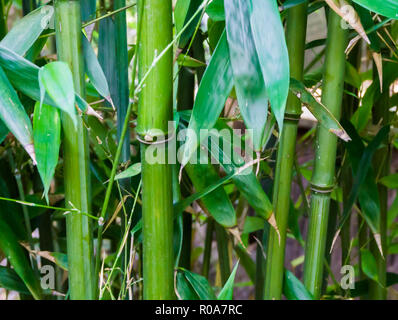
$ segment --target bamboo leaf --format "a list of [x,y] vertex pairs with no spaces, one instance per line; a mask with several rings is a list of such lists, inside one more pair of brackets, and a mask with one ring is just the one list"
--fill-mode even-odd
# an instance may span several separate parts
[[[38,76],[40,68],[26,59],[12,51],[0,45],[0,65],[4,70],[9,80],[15,88],[23,93],[35,101],[41,101],[41,97],[40,86]],[[80,110],[87,113],[88,107],[88,103],[77,94],[76,95],[76,102]],[[46,94],[43,103],[57,107],[56,103],[52,100],[48,94]],[[25,84],[29,83],[29,85]]]
[[398,174],[393,174],[384,177],[379,180],[379,184],[380,183],[391,189],[397,189],[398,187]]
[[[177,35],[189,21],[202,3],[202,0],[178,0],[174,12],[174,13]],[[186,30],[182,34],[179,40],[179,47],[183,48],[187,45],[189,40],[192,36],[196,28],[200,18],[199,14],[190,24]]]
[[338,137],[345,141],[350,141],[350,138],[344,129],[338,121],[329,110],[310,93],[304,86],[301,82],[291,78],[290,89],[301,101],[317,119],[321,125],[327,129]]
[[21,279],[13,269],[1,266],[0,267],[0,287],[5,289],[8,290],[16,291],[23,294],[28,295],[30,294],[29,290]]
[[133,177],[139,175],[141,172],[141,163],[137,163],[135,164],[134,164],[122,172],[118,174],[115,176],[115,180],[123,179]]
[[352,0],[356,3],[367,9],[387,17],[394,19],[398,19],[398,0]]
[[262,72],[267,90],[268,97],[270,102],[272,111],[276,118],[280,130],[282,130],[286,102],[289,91],[289,79],[290,75],[288,53],[285,38],[284,30],[281,21],[276,0],[261,1],[263,0],[250,0],[251,25],[253,37],[255,42]]
[[60,145],[61,125],[59,111],[53,107],[45,104],[41,105],[37,102],[35,106],[33,122],[34,145],[38,164],[37,163],[38,170],[44,185],[44,194],[47,198],[49,188],[58,162]]
[[[235,226],[237,222],[236,219],[236,213],[228,196],[222,186],[221,186],[200,198],[206,208],[218,223],[227,228]],[[197,164],[188,164],[185,168],[197,192],[200,192],[206,189],[209,185],[215,184],[221,179],[212,164],[201,164],[208,160],[207,154],[201,157]]]
[[379,279],[378,274],[376,261],[372,253],[367,249],[362,248],[360,251],[361,251],[361,263],[362,271],[371,279],[379,283]]
[[224,0],[213,0],[208,6],[206,10],[206,12],[210,18],[214,21],[224,21],[225,19],[224,4]]
[[295,276],[293,273],[286,269],[285,268],[284,281],[284,287],[283,292],[287,299],[290,300],[312,300],[314,299],[312,295],[305,287],[301,281],[297,278]]
[[10,32],[6,35],[0,43],[0,45],[5,47],[13,51],[18,54],[23,56],[32,46],[36,41],[40,35],[47,27],[49,19],[52,19],[53,13],[53,7],[49,6],[39,8],[33,11],[21,19],[17,21],[16,25],[12,28]]
[[205,67],[206,65],[207,64],[203,62],[186,55],[185,55],[182,54],[178,56],[177,61],[180,66],[188,67],[190,68],[194,68]]
[[0,144],[4,141],[7,136],[9,132],[8,128],[7,127],[1,119],[0,121]]
[[239,265],[239,260],[235,265],[235,266],[230,276],[222,289],[219,294],[217,298],[219,300],[233,300],[233,295],[234,283],[237,270]]
[[184,150],[181,162],[182,166],[185,166],[199,145],[201,141],[198,141],[197,137],[205,138],[200,135],[200,129],[211,129],[216,122],[232,89],[232,69],[230,63],[226,33],[224,32],[219,41],[218,45],[204,74],[203,78],[199,87],[188,128],[188,135],[184,146]]
[[30,292],[35,299],[41,299],[41,289],[37,278],[36,278],[23,249],[20,245],[17,237],[12,230],[5,221],[0,214],[0,248],[4,253],[8,260],[11,264],[18,275],[23,281]]
[[178,297],[182,300],[200,300],[199,296],[197,294],[191,284],[187,281],[183,272],[177,272],[176,275],[176,287],[175,289]]
[[14,89],[11,85],[1,66],[0,69],[0,118],[21,144],[30,156],[36,165],[36,158],[33,143],[33,132],[31,122]]
[[86,0],[81,2],[81,9],[82,17],[82,21],[87,21],[92,19],[95,18],[96,6],[96,0]]
[[252,30],[250,24],[250,15],[247,1],[241,0],[225,0],[226,27],[231,64],[233,71],[235,88],[239,104],[240,111],[248,129],[253,129],[253,144],[256,151],[262,150],[263,144],[263,137],[267,119],[268,107],[268,99],[264,79],[262,74],[254,40],[252,36]]
[[[66,63],[58,61],[47,64],[39,70],[39,80],[41,88],[44,89],[54,102],[59,109],[67,113],[76,127],[77,121],[75,107],[75,95],[74,90],[73,77],[69,67]],[[44,92],[42,92],[41,104],[43,103],[44,97]]]
[[177,272],[182,272],[185,278],[181,279],[182,280],[188,281],[188,282],[192,287],[200,300],[216,300],[216,297],[213,290],[210,285],[206,278],[202,276],[187,270],[180,268]]
[[84,58],[85,71],[91,82],[100,95],[103,97],[113,106],[113,104],[107,80],[99,62],[95,53],[90,43],[87,38],[83,35],[82,37]]

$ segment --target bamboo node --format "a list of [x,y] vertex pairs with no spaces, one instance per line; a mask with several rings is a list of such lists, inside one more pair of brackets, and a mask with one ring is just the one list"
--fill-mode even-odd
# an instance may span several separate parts
[[311,190],[316,193],[327,194],[332,193],[335,187],[334,185],[324,186],[319,186],[312,183],[310,185]]

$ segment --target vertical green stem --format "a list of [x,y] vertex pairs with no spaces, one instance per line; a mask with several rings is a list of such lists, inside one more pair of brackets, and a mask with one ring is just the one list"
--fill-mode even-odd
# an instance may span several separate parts
[[[387,238],[387,222],[388,200],[388,188],[380,183],[378,185],[378,189],[380,204],[380,237],[384,258],[381,254],[376,242],[372,237],[369,248],[376,260],[377,271],[379,282],[378,283],[370,279],[369,288],[369,298],[373,300],[384,300],[387,298],[386,279],[386,262],[387,248],[386,244]],[[376,101],[373,110],[373,123],[377,124],[381,123],[383,126],[390,123],[390,99],[389,84],[387,81],[383,81],[384,85],[383,92],[380,99]],[[388,136],[383,144],[383,147],[376,151],[373,159],[374,167],[377,168],[377,177],[380,178],[390,174],[391,150],[388,139]],[[376,79],[377,78],[375,69],[374,74]]]
[[[168,138],[168,121],[172,120],[173,76],[173,54],[171,50],[167,52],[153,65],[156,58],[172,41],[172,5],[171,0],[141,0],[138,6],[143,9],[139,17],[142,23],[141,38],[139,45],[139,76],[141,80],[152,65],[153,69],[146,79],[139,95],[139,104],[137,133],[145,143],[141,143],[143,193],[142,197],[143,217],[143,263],[144,299],[174,299],[173,254],[173,219],[172,192],[171,188],[172,182],[171,164],[161,163],[150,164],[146,158],[146,150],[151,147],[150,142],[158,138],[163,139]],[[162,143],[158,140],[158,153],[162,149],[167,153],[167,142]]]
[[[308,290],[313,294],[316,299],[320,297],[321,293],[328,223],[330,200],[330,195],[334,185],[335,163],[337,144],[337,137],[324,128],[318,125],[315,146],[315,152],[314,169],[311,184],[311,204],[309,224],[305,252],[304,275],[304,283]],[[341,18],[331,10],[329,10],[328,33],[324,71],[322,94],[322,102],[338,120],[340,117],[344,84],[345,68],[345,51],[347,43],[347,31],[341,27]]]
[[224,228],[219,224],[215,222],[215,230],[217,243],[218,255],[218,260],[220,268],[220,272],[222,285],[224,285],[227,281],[230,275],[231,271],[228,245],[229,241],[228,235]]
[[[298,122],[301,112],[301,104],[297,97],[290,94],[287,104],[285,121],[278,152],[275,184],[273,198],[276,219],[280,234],[280,239],[274,229],[270,230],[268,243],[265,284],[265,299],[281,299],[283,283],[286,234],[290,204],[290,196],[292,173],[294,162]],[[307,2],[304,3],[289,10],[287,21],[287,33],[286,37],[290,60],[291,72],[291,76],[302,81],[304,60],[304,51],[307,21]]]
[[211,257],[212,247],[213,238],[214,228],[215,221],[214,220],[210,218],[207,223],[206,233],[204,250],[203,257],[202,271],[202,275],[208,279],[209,275]]
[[[89,188],[90,189],[88,160],[88,134],[81,118],[78,118],[76,129],[68,115],[62,114],[62,120],[64,131],[64,166],[65,188],[65,201],[67,206],[76,208],[84,212],[90,212]],[[93,299],[95,290],[93,260],[93,246],[91,221],[86,215],[70,214],[67,217],[67,244],[69,271],[69,287],[71,299]],[[81,39],[81,20],[80,1],[57,0],[55,4],[56,26],[56,39],[58,56],[59,60],[67,62],[73,72],[75,91],[81,95],[85,96],[84,75],[84,66]]]

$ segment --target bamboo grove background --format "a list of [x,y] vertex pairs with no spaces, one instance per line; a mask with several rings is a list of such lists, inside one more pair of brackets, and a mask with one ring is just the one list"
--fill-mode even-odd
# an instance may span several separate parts
[[[318,299],[397,299],[398,209],[396,164],[398,88],[398,0],[176,0],[99,0],[12,1],[0,0],[0,297],[4,299],[213,299],[230,300],[234,298],[307,300]],[[215,129],[200,141],[185,139],[180,163],[151,163],[144,154],[155,144],[166,153],[174,139],[167,122],[174,119],[177,134],[187,128],[199,135],[199,129]],[[222,132],[237,135],[240,142],[250,139],[253,150],[237,151],[232,141],[225,139]],[[222,146],[214,150],[211,139],[222,140]],[[211,155],[196,154],[199,149],[209,149]],[[252,154],[254,160],[245,163],[244,155]],[[201,162],[196,164],[189,160],[196,155]],[[304,125],[309,113],[312,117],[309,126]]]

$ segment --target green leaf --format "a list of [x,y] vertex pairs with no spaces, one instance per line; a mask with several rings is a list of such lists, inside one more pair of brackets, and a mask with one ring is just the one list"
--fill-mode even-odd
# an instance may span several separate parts
[[276,0],[250,0],[250,8],[251,18],[250,18],[253,36],[259,58],[260,64],[272,110],[276,118],[280,130],[282,130],[286,103],[289,90],[289,77],[290,77],[288,53],[285,39],[285,35],[280,16],[278,6]]
[[371,166],[372,159],[374,153],[387,136],[389,132],[389,127],[387,126],[383,127],[376,136],[365,149],[360,138],[351,124],[347,123],[343,124],[352,137],[352,141],[346,145],[350,157],[354,178],[352,190],[345,204],[341,220],[337,229],[340,230],[350,215],[352,207],[358,197],[360,203],[364,218],[375,237],[381,251],[380,236],[380,207],[377,188],[373,172]]
[[211,129],[216,122],[233,87],[232,78],[232,70],[229,59],[228,46],[226,33],[224,32],[205,72],[199,87],[188,128],[188,135],[184,147],[184,152],[181,161],[182,166],[185,166],[201,142],[197,137],[201,137],[200,132],[201,129]]
[[203,62],[193,58],[187,55],[181,54],[180,54],[177,59],[178,64],[181,66],[192,68],[195,68],[202,67],[206,66],[206,63]]
[[48,191],[58,162],[60,145],[61,123],[59,112],[56,108],[45,104],[41,105],[37,102],[35,106],[33,122],[34,145],[36,153],[37,163],[37,167],[44,186],[44,194],[47,198]]
[[106,99],[112,106],[113,104],[107,80],[103,71],[96,55],[90,43],[84,34],[82,37],[84,58],[85,71],[91,82],[100,95]]
[[[218,159],[224,170],[229,174],[235,172],[245,165],[245,161],[236,151],[236,147],[242,150],[242,146],[238,146],[234,145],[234,141],[240,141],[234,134],[231,128],[222,121],[218,121],[214,127],[217,131],[211,131],[209,139],[214,137],[218,142],[221,138],[223,142],[222,148],[216,149],[212,147],[208,147],[214,158]],[[259,216],[267,220],[271,218],[273,214],[273,206],[258,180],[253,170],[249,169],[243,172],[243,174],[233,175],[232,180],[242,195],[249,203]],[[244,150],[247,155],[251,150]]]
[[[60,110],[67,113],[76,127],[77,122],[75,106],[75,97],[73,79],[72,73],[68,65],[63,62],[58,61],[47,64],[39,70],[39,80],[41,88],[45,90]],[[44,97],[44,91],[41,96],[42,96],[41,103],[43,103]]]
[[36,41],[40,35],[47,27],[47,22],[52,18],[53,14],[53,7],[47,6],[36,9],[21,19],[16,21],[18,22],[15,25],[7,35],[3,39],[0,43],[0,45],[5,47],[13,51],[18,54],[23,56],[32,46]]
[[8,290],[16,291],[23,294],[28,295],[30,294],[29,290],[21,279],[13,269],[1,266],[0,267],[0,287],[5,289]]
[[371,252],[367,249],[362,248],[360,251],[361,251],[361,267],[363,272],[371,279],[377,282],[379,282],[378,272],[376,260]]
[[301,101],[309,110],[315,117],[323,127],[327,129],[338,137],[345,141],[350,141],[350,137],[338,121],[329,110],[310,93],[301,82],[295,79],[291,78],[290,85],[290,89]]
[[123,179],[133,177],[139,175],[141,172],[141,163],[135,163],[125,170],[115,176],[115,180]]
[[288,300],[312,300],[314,299],[311,293],[307,290],[303,284],[293,273],[286,269],[285,268],[284,281],[284,285],[283,292],[284,294]]
[[[192,17],[202,3],[202,0],[178,0],[175,7],[174,11],[174,15],[176,28],[176,33],[178,34]],[[192,36],[198,24],[200,17],[200,13],[190,24],[187,28],[182,34],[179,40],[179,47],[184,48],[188,44],[189,40]]]
[[384,16],[394,19],[398,19],[398,0],[352,0],[356,3],[367,9],[377,13]]
[[239,261],[238,261],[235,266],[232,272],[224,286],[220,292],[217,298],[219,300],[233,300],[233,294],[234,284],[235,278],[239,263]]
[[225,0],[226,27],[230,57],[233,73],[235,88],[241,113],[247,128],[253,130],[253,143],[255,151],[260,151],[263,146],[263,137],[267,119],[268,107],[268,99],[263,75],[261,71],[259,59],[256,50],[256,46],[252,34],[250,23],[250,15],[247,1],[241,0]]
[[391,189],[397,189],[398,187],[398,174],[391,174],[393,175],[386,176],[380,179],[379,182],[380,183]]
[[1,119],[0,121],[0,144],[4,141],[7,136],[9,132],[8,128],[7,127]]
[[180,299],[185,300],[201,300],[192,286],[187,280],[183,272],[177,272],[176,279],[176,290]]
[[181,279],[182,280],[188,281],[188,282],[194,290],[200,300],[216,300],[216,297],[213,290],[210,285],[206,278],[202,276],[192,272],[185,269],[180,268],[177,272],[182,272],[185,278]]
[[11,264],[18,275],[23,281],[30,292],[35,299],[41,299],[41,290],[38,279],[35,277],[35,273],[31,267],[24,250],[19,243],[17,237],[12,230],[5,221],[1,212],[0,217],[0,248],[4,253],[8,260]]
[[35,153],[33,143],[33,132],[31,122],[14,89],[11,85],[6,75],[0,66],[0,118],[7,127],[22,145],[33,160],[34,163],[36,163]]
[[[35,101],[41,101],[41,94],[38,76],[40,68],[21,56],[10,50],[0,45],[0,65],[4,70],[9,80],[14,87]],[[80,96],[76,95],[76,102],[80,110],[86,113],[88,104]],[[57,107],[57,104],[46,94],[43,103]],[[25,84],[29,83],[29,85]]]
[[264,219],[260,217],[252,216],[247,216],[245,219],[245,221],[242,233],[247,234],[260,230],[264,229]]
[[[237,222],[236,217],[236,213],[228,196],[223,187],[219,185],[219,187],[200,198],[199,198],[210,213],[218,223],[227,228],[235,226]],[[202,156],[196,165],[188,163],[185,168],[185,169],[197,192],[201,192],[211,185],[217,184],[220,178],[216,170],[212,164],[202,164],[204,160],[208,160],[207,156]]]
[[210,18],[214,21],[224,21],[225,19],[224,4],[224,0],[213,0],[208,6],[206,10],[206,12]]

